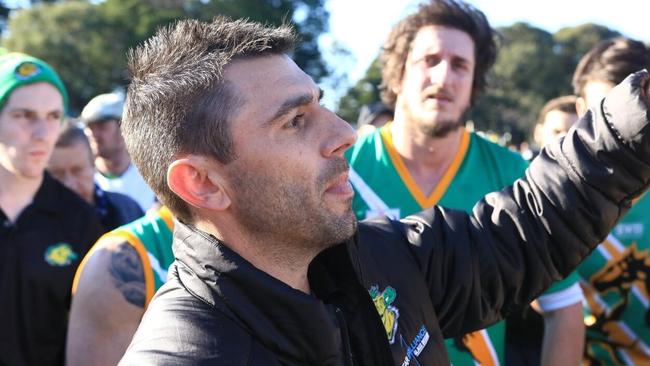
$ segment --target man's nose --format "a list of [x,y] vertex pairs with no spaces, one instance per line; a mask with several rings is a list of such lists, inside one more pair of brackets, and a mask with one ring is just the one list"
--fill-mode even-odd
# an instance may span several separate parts
[[79,192],[76,188],[76,181],[72,174],[68,172],[65,172],[62,178],[62,183],[68,188],[74,191],[75,192]]
[[432,85],[437,85],[444,86],[450,83],[453,77],[450,62],[447,60],[442,60],[434,66],[428,69],[428,75]]
[[356,133],[352,126],[332,112],[328,111],[332,122],[327,122],[328,126],[327,140],[325,142],[322,146],[322,155],[327,158],[334,156],[342,157],[345,151],[355,143],[356,139]]
[[41,140],[45,139],[48,135],[48,134],[50,127],[46,118],[44,118],[38,117],[33,123],[32,137],[36,140]]

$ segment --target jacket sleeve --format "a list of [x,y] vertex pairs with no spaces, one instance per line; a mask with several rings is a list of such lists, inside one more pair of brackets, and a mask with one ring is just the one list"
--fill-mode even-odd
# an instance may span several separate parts
[[500,192],[488,194],[475,206],[471,215],[436,207],[400,221],[409,243],[409,247],[425,276],[432,301],[444,336],[449,337],[486,327],[517,307],[527,304],[553,282],[565,276],[604,239],[616,222],[629,207],[632,199],[644,191],[650,178],[650,136],[648,132],[648,107],[643,96],[641,84],[646,82],[650,75],[644,71],[629,77],[608,95],[599,108],[586,114],[563,140],[549,146],[532,162],[524,177]]

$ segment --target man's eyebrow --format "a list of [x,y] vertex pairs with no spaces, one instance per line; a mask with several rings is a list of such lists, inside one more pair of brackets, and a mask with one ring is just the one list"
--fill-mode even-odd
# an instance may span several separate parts
[[21,107],[13,107],[8,109],[8,112],[29,112],[33,111],[32,109]]
[[[314,100],[313,94],[300,94],[302,95],[295,96],[285,101],[278,109],[274,114],[265,124],[269,124],[287,114],[295,108],[312,103]],[[323,90],[319,88],[318,100],[320,101],[323,96]]]
[[[31,113],[36,111],[27,107],[12,107],[14,108],[9,108],[7,111],[11,113],[16,112],[22,112]],[[55,109],[48,112],[47,111],[48,115],[50,113],[58,112],[56,113],[63,113],[63,110],[61,109]]]
[[454,57],[453,55],[453,60],[458,62],[458,61],[462,62],[466,64],[472,64],[472,63],[469,58],[463,57],[465,56],[456,55]]

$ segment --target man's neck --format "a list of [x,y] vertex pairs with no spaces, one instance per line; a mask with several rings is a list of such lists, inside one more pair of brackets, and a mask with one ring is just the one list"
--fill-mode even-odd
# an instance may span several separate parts
[[424,195],[429,196],[434,190],[449,167],[460,147],[461,139],[464,129],[460,128],[452,131],[443,137],[434,137],[425,134],[404,120],[397,120],[391,124],[391,130],[393,145],[400,156],[411,176]]
[[15,222],[25,208],[31,204],[43,180],[43,175],[37,178],[29,178],[14,175],[0,166],[0,207],[4,213],[11,222]]
[[119,153],[116,157],[109,158],[111,159],[98,156],[95,160],[95,164],[96,168],[99,172],[105,176],[120,176],[126,172],[129,167],[131,162],[127,152]]
[[305,245],[293,245],[284,241],[276,241],[267,236],[260,238],[237,229],[238,225],[233,221],[231,225],[227,224],[227,220],[221,220],[227,230],[219,230],[209,222],[203,221],[196,224],[197,228],[214,236],[231,249],[258,269],[264,272],[289,286],[305,293],[310,293],[311,291],[307,275],[309,265],[318,252],[304,250]]

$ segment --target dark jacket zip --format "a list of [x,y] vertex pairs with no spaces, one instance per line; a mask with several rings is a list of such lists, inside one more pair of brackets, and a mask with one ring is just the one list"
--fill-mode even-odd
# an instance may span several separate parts
[[346,366],[354,366],[353,356],[351,348],[349,335],[348,328],[344,315],[341,309],[335,306],[335,312],[337,320],[339,324],[342,341],[343,348],[344,360]]

